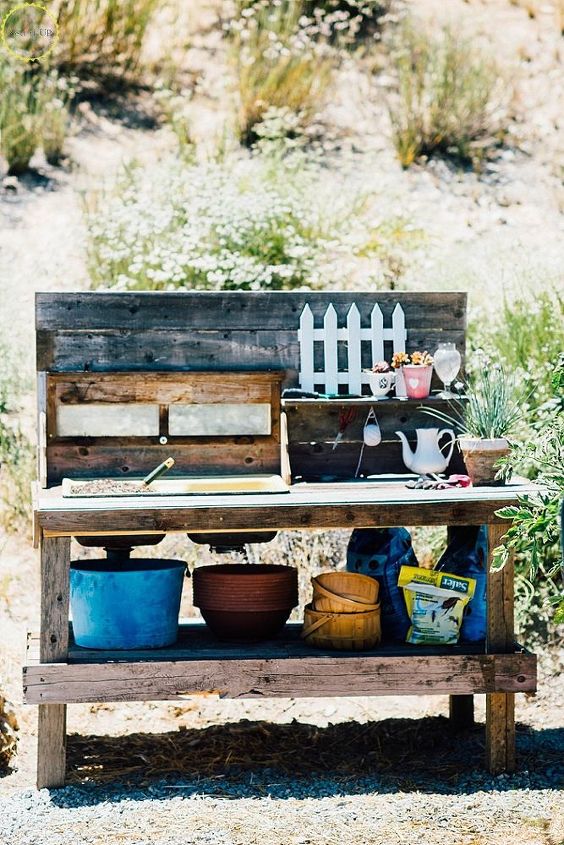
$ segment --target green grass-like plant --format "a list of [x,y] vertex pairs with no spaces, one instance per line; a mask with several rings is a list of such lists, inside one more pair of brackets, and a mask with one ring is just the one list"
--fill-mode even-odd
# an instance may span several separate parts
[[15,60],[11,61],[0,56],[0,88],[2,95],[0,101],[0,152],[7,162],[9,174],[19,175],[27,170],[31,159],[38,146],[40,138],[40,128],[39,117],[41,106],[36,76],[23,65],[16,65]]
[[71,69],[83,76],[132,74],[139,70],[141,59],[141,54],[148,28],[156,10],[163,4],[163,0],[58,0],[53,9],[57,19],[60,37],[54,60],[66,70]]
[[553,375],[554,401],[551,405],[551,413],[541,418],[534,433],[514,451],[511,457],[511,464],[533,467],[534,476],[540,488],[538,493],[520,497],[517,505],[506,507],[498,511],[498,515],[512,521],[501,546],[496,549],[494,556],[494,568],[503,568],[511,553],[515,553],[518,563],[518,570],[532,582],[540,577],[550,585],[550,602],[556,606],[555,621],[559,624],[564,623],[564,572],[562,556],[564,539],[561,521],[564,517],[564,353]]
[[455,426],[466,436],[482,439],[509,438],[526,416],[527,407],[526,398],[515,383],[515,378],[507,373],[499,363],[492,363],[480,354],[476,358],[475,367],[466,387],[464,401],[455,399],[450,402],[451,412],[449,413],[426,407],[424,411],[442,421]]
[[502,134],[504,112],[499,85],[501,73],[497,63],[469,40],[461,37],[448,27],[436,34],[431,34],[421,26],[409,21],[399,29],[391,53],[396,79],[396,89],[389,103],[394,142],[400,162],[406,168],[419,158],[439,153],[464,161],[477,161],[483,156],[484,151],[498,143]]
[[231,28],[232,42],[232,57],[236,73],[239,98],[238,131],[241,141],[250,146],[256,139],[255,126],[261,122],[268,109],[287,109],[299,115],[302,127],[307,126],[321,106],[333,76],[334,58],[327,44],[300,30],[301,4],[290,0],[281,0],[279,5],[260,4],[243,9]]

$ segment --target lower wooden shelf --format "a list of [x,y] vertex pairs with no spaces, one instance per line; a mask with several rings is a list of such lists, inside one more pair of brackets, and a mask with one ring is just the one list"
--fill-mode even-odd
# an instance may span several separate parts
[[308,646],[299,639],[300,625],[287,625],[279,639],[265,643],[240,645],[216,642],[205,626],[196,623],[181,626],[178,642],[165,649],[126,652],[82,649],[71,640],[67,663],[41,664],[38,660],[37,636],[28,637],[28,659],[23,671],[24,701],[29,704],[107,702],[181,699],[195,694],[214,693],[226,698],[319,697],[436,694],[478,694],[498,692],[529,692],[535,690],[537,678],[536,657],[517,646],[512,654],[485,654],[483,644],[434,647],[394,644],[363,652],[319,651]]

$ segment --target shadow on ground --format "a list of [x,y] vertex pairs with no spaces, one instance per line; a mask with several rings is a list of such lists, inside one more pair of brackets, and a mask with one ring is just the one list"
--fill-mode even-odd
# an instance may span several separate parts
[[[69,736],[68,751],[68,784],[79,787],[75,793],[80,803],[122,798],[125,784],[152,798],[157,793],[172,795],[210,794],[227,797],[316,797],[373,792],[415,791],[441,793],[467,793],[485,789],[552,788],[563,782],[561,766],[564,729],[535,730],[525,726],[517,726],[518,769],[515,775],[494,778],[483,768],[484,748],[483,724],[462,732],[454,731],[444,716],[419,719],[390,719],[364,724],[345,722],[323,728],[301,723],[281,724],[248,721],[159,734],[134,734],[122,737]],[[69,806],[69,794],[63,802]]]

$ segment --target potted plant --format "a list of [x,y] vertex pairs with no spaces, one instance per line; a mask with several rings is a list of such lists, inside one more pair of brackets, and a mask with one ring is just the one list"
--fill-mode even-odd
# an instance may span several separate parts
[[392,359],[392,367],[400,372],[401,378],[398,386],[398,378],[396,382],[396,389],[397,395],[402,395],[401,379],[405,387],[405,394],[408,398],[423,399],[429,397],[433,367],[433,357],[426,351],[415,351],[410,355],[404,352],[395,353]]
[[513,379],[508,376],[499,364],[492,365],[483,357],[479,367],[469,380],[464,399],[449,402],[453,413],[444,413],[436,409],[424,408],[425,412],[458,428],[459,432],[458,441],[468,474],[474,486],[501,485],[505,483],[504,473],[500,472],[497,465],[499,460],[509,455],[511,448],[509,438],[524,417],[524,398],[518,395]]
[[386,398],[393,385],[395,379],[395,375],[391,366],[385,361],[380,361],[375,363],[369,373],[369,380],[370,388],[374,397],[378,399]]

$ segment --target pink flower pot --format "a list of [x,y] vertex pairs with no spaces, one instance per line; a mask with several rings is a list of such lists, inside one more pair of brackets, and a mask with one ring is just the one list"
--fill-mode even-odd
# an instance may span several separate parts
[[402,369],[407,397],[413,399],[423,399],[428,397],[430,393],[432,375],[433,369],[432,365],[425,366],[409,365],[404,365]]

